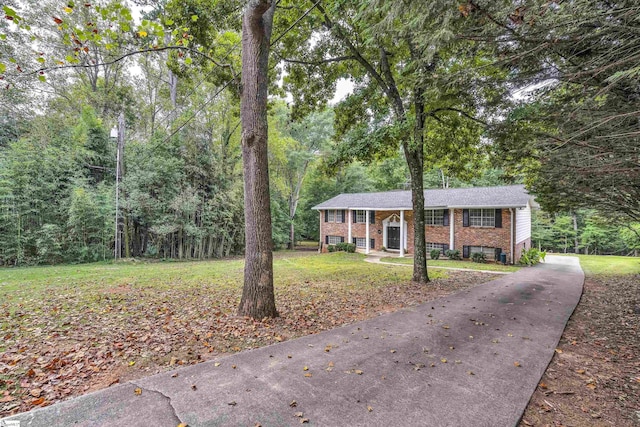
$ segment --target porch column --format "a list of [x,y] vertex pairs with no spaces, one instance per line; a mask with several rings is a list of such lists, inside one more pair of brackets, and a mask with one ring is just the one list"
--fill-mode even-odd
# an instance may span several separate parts
[[323,220],[323,212],[322,210],[318,210],[319,214],[319,247],[318,252],[321,253],[322,251],[324,241],[323,238],[322,232],[323,232],[322,228]]
[[400,210],[400,257],[404,257],[405,244],[404,240],[404,210]]
[[346,211],[348,215],[348,242],[346,243],[352,243],[352,211],[349,209]]
[[366,246],[365,253],[368,254],[370,253],[370,210],[366,210]]
[[450,231],[450,236],[449,247],[451,250],[455,250],[454,243],[455,243],[454,238],[455,234],[454,227],[455,222],[454,220],[455,216],[454,213],[454,209],[450,209],[450,217],[449,221]]

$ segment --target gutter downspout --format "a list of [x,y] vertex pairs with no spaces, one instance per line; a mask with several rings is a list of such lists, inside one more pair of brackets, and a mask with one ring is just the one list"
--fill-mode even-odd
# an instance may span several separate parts
[[348,241],[347,243],[351,244],[352,242],[352,213],[351,209],[349,209],[347,210],[348,216]]
[[369,254],[370,252],[370,218],[371,212],[370,210],[366,210],[366,239],[365,254]]
[[510,231],[510,240],[511,260],[511,264],[515,264],[515,254],[514,233],[514,228],[515,224],[514,219],[514,208],[509,208],[511,216]]
[[404,210],[400,210],[400,257],[404,257],[405,255],[405,243],[404,234],[405,230],[404,223]]

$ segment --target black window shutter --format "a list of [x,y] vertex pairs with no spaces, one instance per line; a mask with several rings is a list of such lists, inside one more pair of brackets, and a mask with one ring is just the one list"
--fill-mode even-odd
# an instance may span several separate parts
[[357,212],[358,211],[354,210],[352,212],[352,223],[357,223]]
[[373,239],[370,239],[370,249],[374,249],[375,247],[375,239],[371,238]]
[[502,209],[495,209],[495,228],[502,228]]
[[449,250],[449,244],[443,244],[443,252],[447,252],[445,251]]
[[325,212],[324,218],[324,222],[328,222],[328,210],[323,211]]
[[354,236],[352,239],[352,243],[355,244],[356,244],[356,239]]
[[346,210],[342,210],[341,213],[341,221],[343,224],[346,220]]
[[449,226],[449,211],[448,209],[444,209],[443,212],[443,225],[445,226]]
[[329,242],[329,237],[327,234],[325,237],[325,243],[328,244]]
[[469,209],[463,209],[463,227],[469,227]]
[[369,211],[370,220],[370,224],[375,224],[375,211]]
[[468,246],[463,246],[463,258],[469,258],[470,254],[470,247]]
[[345,240],[344,236],[341,236],[341,242],[344,242]]
[[502,248],[495,248],[495,261],[500,261],[500,255],[502,252]]

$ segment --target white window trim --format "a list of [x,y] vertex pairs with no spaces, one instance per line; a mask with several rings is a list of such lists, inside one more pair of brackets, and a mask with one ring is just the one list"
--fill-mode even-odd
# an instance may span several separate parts
[[430,226],[444,226],[444,209],[425,209],[425,225]]
[[355,239],[356,243],[355,243],[357,248],[366,248],[366,238],[364,237],[356,237]]
[[367,217],[367,211],[365,210],[356,210],[356,219],[355,223],[366,223],[368,218]]
[[427,251],[429,251],[435,249],[440,250],[441,253],[444,253],[444,246],[447,244],[442,243],[438,243],[426,242],[426,247]]
[[332,209],[328,210],[328,222],[336,222],[337,212],[336,210],[330,210]]
[[331,245],[335,245],[339,243],[342,243],[342,240],[343,236],[328,235],[328,244]]
[[[495,216],[496,208],[473,208],[469,210],[469,224],[471,227],[482,228],[495,228]],[[480,211],[480,215],[471,215],[475,211]],[[474,224],[474,219],[475,221],[479,220],[481,224]]]
[[481,246],[470,246],[469,249],[469,256],[471,257],[473,253],[481,252],[485,254],[485,255],[489,260],[493,260],[495,256],[495,252],[496,248],[495,247]]

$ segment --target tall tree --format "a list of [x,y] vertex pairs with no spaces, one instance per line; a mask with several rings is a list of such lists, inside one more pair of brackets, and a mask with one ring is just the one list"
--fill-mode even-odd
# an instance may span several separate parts
[[[288,63],[289,76],[285,79],[294,95],[296,106],[302,110],[322,104],[333,90],[338,78],[350,78],[355,84],[354,92],[336,107],[337,137],[343,139],[337,159],[356,158],[368,161],[397,154],[398,146],[402,149],[410,174],[414,228],[414,260],[413,281],[427,283],[423,179],[426,146],[430,153],[455,156],[456,152],[477,143],[483,126],[476,118],[480,111],[490,112],[489,105],[483,104],[488,94],[497,97],[499,90],[488,90],[487,82],[492,80],[491,68],[483,69],[484,89],[474,85],[470,78],[463,82],[448,78],[466,68],[486,62],[482,51],[470,45],[462,46],[456,43],[455,32],[460,12],[447,1],[431,2],[427,8],[423,3],[392,2],[361,0],[353,2],[332,1],[316,2],[318,12],[302,34],[308,37],[305,49],[300,49],[300,40],[290,40],[278,54]],[[443,126],[461,134],[467,131],[467,138],[458,138],[452,141],[439,136],[437,129]]]
[[640,179],[639,144],[640,124],[637,118],[640,107],[640,70],[637,52],[640,45],[640,4],[635,0],[606,1],[592,0],[559,1],[531,0],[521,2],[472,0],[461,6],[471,26],[462,37],[498,48],[497,62],[509,70],[509,79],[519,86],[530,88],[525,105],[508,116],[509,131],[497,146],[498,154],[508,160],[515,171],[528,171],[528,186],[545,209],[564,211],[577,208],[597,207],[614,215],[622,212],[632,220],[640,220]]
[[274,293],[272,252],[273,248],[270,206],[267,144],[268,140],[267,108],[268,88],[268,67],[272,28],[276,2],[267,0],[250,0],[245,7],[242,28],[242,79],[241,110],[245,213],[245,239],[246,243],[243,292],[237,314],[259,319],[277,316]]

